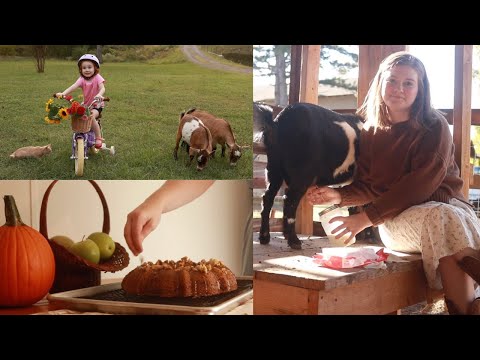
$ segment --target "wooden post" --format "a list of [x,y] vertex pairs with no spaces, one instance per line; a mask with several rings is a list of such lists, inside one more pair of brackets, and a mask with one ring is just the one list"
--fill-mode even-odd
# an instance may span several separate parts
[[471,93],[472,71],[472,55],[473,45],[455,45],[455,71],[454,94],[453,125],[453,136],[455,147],[455,159],[460,170],[460,175],[464,182],[463,189],[464,196],[468,199],[468,195],[470,182],[470,173],[472,170],[470,166],[470,139],[471,117]]
[[301,73],[300,96],[300,101],[309,103],[318,104],[319,69],[320,63],[320,55],[321,45],[304,45],[302,49],[302,64]]
[[[320,55],[321,45],[304,45],[302,49],[302,63],[301,72],[300,95],[300,102],[306,102],[316,104],[318,104],[319,69],[320,63]],[[309,204],[305,197],[300,202],[297,210],[296,219],[296,233],[301,234],[309,235],[313,234],[313,206]]]
[[394,52],[403,51],[407,49],[407,45],[359,45],[359,74],[357,90],[357,106],[359,107],[362,105],[368,91],[370,84],[378,70],[379,66],[383,59]]
[[302,45],[291,45],[291,67],[290,74],[289,97],[289,104],[297,103],[299,101],[300,91],[300,79],[302,62]]

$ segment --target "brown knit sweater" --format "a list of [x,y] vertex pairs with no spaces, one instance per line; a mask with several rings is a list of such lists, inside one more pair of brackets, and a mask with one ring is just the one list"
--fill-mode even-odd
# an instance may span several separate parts
[[462,193],[463,180],[459,176],[459,170],[454,158],[454,144],[447,121],[442,117],[428,130],[423,129],[417,130],[413,128],[409,122],[399,123],[387,128],[379,129],[375,132],[373,128],[363,130],[361,134],[358,167],[355,180],[352,184],[339,189],[342,197],[341,206],[352,206],[370,204],[365,210],[368,217],[375,226],[396,216],[409,207],[429,201],[448,203],[451,198],[456,198],[468,204]]

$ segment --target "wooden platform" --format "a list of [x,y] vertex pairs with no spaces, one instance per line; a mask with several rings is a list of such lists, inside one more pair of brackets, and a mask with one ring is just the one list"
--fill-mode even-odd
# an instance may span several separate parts
[[[258,233],[254,233],[254,314],[396,314],[400,309],[431,299],[432,295],[427,286],[420,255],[403,254],[386,250],[390,255],[386,269],[366,269],[362,268],[335,270],[319,266],[312,261],[312,256],[324,247],[329,247],[328,238],[301,236],[303,250],[291,250],[281,233],[271,233],[272,239],[269,245],[261,245],[258,241]],[[356,243],[356,247],[367,246],[377,250],[381,247]]]

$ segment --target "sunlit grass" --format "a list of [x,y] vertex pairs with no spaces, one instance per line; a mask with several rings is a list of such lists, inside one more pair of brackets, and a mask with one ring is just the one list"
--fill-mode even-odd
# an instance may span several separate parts
[[[173,153],[180,112],[193,107],[203,109],[230,121],[239,145],[252,145],[252,75],[216,71],[188,63],[149,64],[133,62],[129,63],[107,63],[102,66],[101,73],[106,80],[106,95],[112,99],[103,112],[104,136],[108,145],[114,145],[118,153],[114,157],[102,152],[86,161],[84,179],[252,179],[252,149],[247,149],[236,167],[230,167],[226,158],[217,157],[209,162],[204,171],[197,172],[194,165],[186,167],[187,154],[183,149],[179,150],[179,160],[174,162]],[[75,179],[71,155],[71,130],[68,121],[58,125],[48,125],[44,122],[46,101],[56,92],[62,91],[72,84],[78,76],[75,62],[47,60],[44,73],[37,73],[32,59],[9,61],[0,61],[0,119],[2,126],[0,133],[0,179]],[[52,143],[53,153],[41,159],[11,160],[8,155],[20,147],[31,145],[44,145]]]

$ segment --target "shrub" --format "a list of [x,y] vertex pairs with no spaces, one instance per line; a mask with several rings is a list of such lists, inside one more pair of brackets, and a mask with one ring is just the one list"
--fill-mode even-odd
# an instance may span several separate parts
[[15,45],[0,45],[0,56],[16,56]]
[[18,45],[15,47],[16,55],[19,56],[29,57],[33,56],[33,49],[32,51],[33,46],[29,45]]
[[71,56],[72,56],[73,59],[79,59],[83,54],[88,53],[95,54],[96,52],[96,48],[93,48],[93,51],[92,48],[92,47],[88,45],[79,45],[81,46],[77,46],[73,47]]
[[222,53],[223,57],[228,60],[233,62],[242,64],[248,66],[253,66],[253,59],[252,55],[248,54],[240,53]]
[[72,53],[73,49],[76,46],[72,45],[49,45],[47,51],[47,53],[48,57],[52,58],[67,59],[68,57],[72,57]]
[[125,60],[125,58],[119,55],[116,55],[112,53],[105,53],[107,54],[103,54],[103,61],[105,64],[105,62],[109,63],[124,62]]

